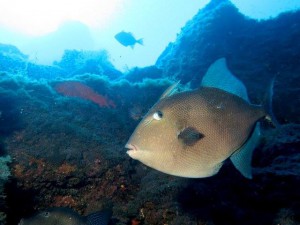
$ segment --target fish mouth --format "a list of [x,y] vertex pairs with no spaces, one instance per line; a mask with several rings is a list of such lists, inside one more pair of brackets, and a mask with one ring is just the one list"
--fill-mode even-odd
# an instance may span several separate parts
[[129,143],[125,145],[125,148],[127,148],[127,152],[126,153],[130,155],[135,153],[139,151],[139,149],[136,145],[132,144],[129,144]]
[[127,144],[126,143],[125,148],[129,150],[127,151],[137,151],[138,149],[135,145],[131,144]]

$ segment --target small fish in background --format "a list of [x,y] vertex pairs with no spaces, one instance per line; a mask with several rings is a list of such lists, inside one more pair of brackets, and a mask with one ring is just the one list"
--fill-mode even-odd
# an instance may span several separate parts
[[124,46],[126,47],[129,46],[133,49],[136,43],[141,44],[139,45],[143,45],[143,39],[136,40],[133,35],[133,34],[129,32],[125,32],[124,31],[120,32],[114,36],[116,40]]
[[116,104],[110,99],[105,96],[101,95],[96,92],[90,87],[80,82],[76,81],[64,81],[66,82],[62,82],[55,85],[54,88],[57,92],[65,96],[74,97],[75,97],[91,101],[98,105],[99,107],[104,108],[116,108]]
[[111,215],[111,211],[109,210],[105,210],[98,212],[93,213],[87,216],[82,216],[77,213],[71,209],[69,208],[59,207],[55,207],[57,208],[50,208],[47,210],[41,212],[32,217],[25,219],[21,219],[21,220],[18,225],[108,225]]
[[137,127],[127,143],[125,147],[128,149],[127,154],[134,159],[138,160],[148,166],[160,171],[168,174],[182,177],[197,178],[213,176],[219,171],[225,160],[229,158],[237,170],[247,178],[252,178],[251,164],[252,154],[259,140],[260,134],[259,120],[268,117],[272,117],[272,113],[270,109],[273,83],[270,87],[269,94],[267,101],[264,105],[253,105],[249,101],[246,89],[242,82],[235,77],[228,69],[224,57],[212,64],[205,75],[202,80],[201,87],[197,90],[175,93],[178,82],[166,90],[158,101],[149,111]]

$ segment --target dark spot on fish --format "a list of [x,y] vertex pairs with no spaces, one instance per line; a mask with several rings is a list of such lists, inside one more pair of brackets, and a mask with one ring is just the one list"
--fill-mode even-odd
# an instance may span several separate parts
[[204,134],[200,133],[196,128],[191,127],[187,127],[178,134],[178,138],[183,144],[188,146],[192,146],[198,142],[198,141],[204,137]]

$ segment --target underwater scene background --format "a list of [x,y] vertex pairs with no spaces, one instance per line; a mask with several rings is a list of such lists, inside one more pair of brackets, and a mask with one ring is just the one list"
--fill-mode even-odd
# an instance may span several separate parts
[[[267,20],[254,20],[243,15],[229,0],[213,0],[184,25],[174,42],[170,43],[161,54],[153,66],[134,68],[125,73],[115,68],[106,50],[92,51],[67,49],[61,59],[48,66],[35,63],[16,47],[8,44],[0,44],[0,165],[1,191],[0,198],[1,224],[18,224],[21,219],[32,216],[35,212],[52,207],[70,207],[81,215],[88,215],[93,212],[107,208],[112,209],[111,224],[122,225],[254,225],[300,225],[300,78],[300,11],[288,12]],[[150,168],[128,157],[124,145],[143,116],[155,103],[166,88],[178,80],[192,90],[197,88],[211,63],[222,57],[226,58],[229,68],[245,85],[252,103],[260,104],[271,79],[275,77],[273,104],[274,113],[281,126],[274,128],[263,126],[262,139],[253,156],[253,179],[245,179],[228,161],[217,175],[202,179],[181,178],[165,174]]]

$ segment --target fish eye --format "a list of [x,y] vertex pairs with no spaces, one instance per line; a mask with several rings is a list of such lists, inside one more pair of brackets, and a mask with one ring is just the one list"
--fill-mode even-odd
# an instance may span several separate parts
[[156,120],[161,120],[163,116],[163,113],[161,111],[157,111],[153,114],[153,118]]

